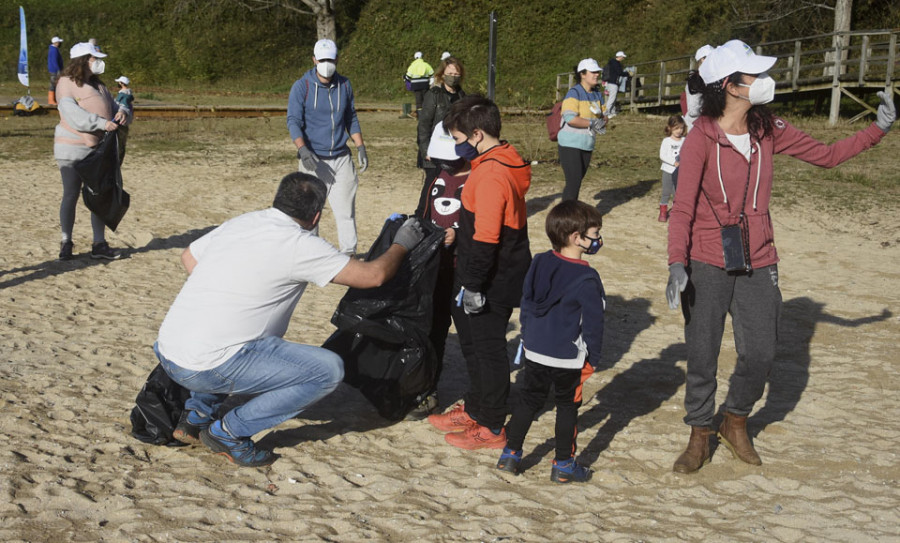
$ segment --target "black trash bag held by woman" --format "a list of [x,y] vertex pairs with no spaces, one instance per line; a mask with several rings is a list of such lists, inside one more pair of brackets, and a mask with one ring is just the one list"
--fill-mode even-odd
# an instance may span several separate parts
[[97,146],[93,148],[90,154],[76,164],[74,168],[81,178],[83,200],[86,207],[101,218],[105,225],[114,231],[127,211],[130,204],[130,196],[123,188],[121,173],[118,155],[118,140],[115,132],[105,132]]
[[[439,260],[439,252],[445,233],[423,224],[429,234],[407,255],[395,277],[380,287],[369,289],[349,289],[340,302],[331,320],[338,329],[322,346],[342,356],[345,367],[345,382],[360,390],[375,407],[380,415],[390,420],[400,420],[417,405],[417,396],[431,389],[436,375],[438,362],[429,338],[432,319],[432,302]],[[375,259],[389,248],[397,231],[406,217],[400,220],[388,220],[366,257],[367,261]]]

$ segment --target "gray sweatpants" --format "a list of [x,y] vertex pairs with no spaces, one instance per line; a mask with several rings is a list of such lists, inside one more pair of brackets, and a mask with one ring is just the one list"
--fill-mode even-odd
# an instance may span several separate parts
[[668,205],[670,198],[674,196],[677,185],[677,181],[678,169],[676,168],[674,172],[670,173],[662,171],[662,195],[659,204],[662,205]]
[[[77,161],[57,160],[62,180],[63,194],[60,209],[60,222],[62,241],[71,241],[73,232],[77,205],[81,192],[82,182],[74,167]],[[95,214],[91,212],[91,223],[93,235],[93,243],[99,243],[105,241],[105,226],[102,220]]]
[[749,274],[729,273],[720,268],[692,260],[688,269],[689,283],[682,295],[682,304],[685,321],[685,338],[688,354],[685,401],[686,415],[683,420],[687,425],[711,427],[715,412],[716,376],[726,314],[731,313],[736,350],[738,357],[725,402],[725,410],[740,416],[749,415],[754,405],[761,397],[773,364],[782,302],[778,281],[777,265],[756,269]]
[[355,216],[355,200],[358,184],[358,179],[351,154],[347,154],[333,158],[318,157],[318,163],[315,171],[309,171],[304,168],[302,161],[299,161],[299,171],[314,175],[324,182],[328,189],[328,200],[335,218],[339,243],[339,249],[342,253],[349,254],[355,253],[357,248],[357,236]]

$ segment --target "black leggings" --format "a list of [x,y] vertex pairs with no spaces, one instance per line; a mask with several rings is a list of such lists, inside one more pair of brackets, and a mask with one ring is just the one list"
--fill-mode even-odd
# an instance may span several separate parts
[[580,149],[558,145],[559,162],[562,167],[565,178],[565,185],[562,197],[563,200],[578,200],[582,181],[589,167],[592,154],[592,151],[585,151]]

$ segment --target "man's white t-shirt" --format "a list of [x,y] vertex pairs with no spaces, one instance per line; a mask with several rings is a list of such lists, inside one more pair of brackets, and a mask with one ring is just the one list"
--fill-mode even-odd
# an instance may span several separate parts
[[190,250],[197,263],[168,312],[161,326],[158,338],[158,347],[162,355],[185,369],[200,371],[217,367],[239,351],[247,342],[266,337],[282,337],[286,331],[293,311],[309,281],[324,287],[347,265],[349,258],[327,242],[304,229],[288,215],[274,208],[247,213],[226,222],[191,244]]

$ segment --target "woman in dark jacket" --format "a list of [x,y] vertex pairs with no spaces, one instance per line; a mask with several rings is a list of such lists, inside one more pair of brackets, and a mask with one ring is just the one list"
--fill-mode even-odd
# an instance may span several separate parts
[[427,188],[437,175],[439,171],[438,167],[430,161],[427,152],[434,128],[437,124],[443,120],[451,105],[459,99],[465,96],[462,86],[464,75],[464,69],[459,60],[452,56],[443,60],[434,75],[435,85],[427,91],[423,102],[423,106],[419,114],[417,133],[418,151],[417,166],[425,170],[423,188],[416,214],[420,217],[425,205]]

